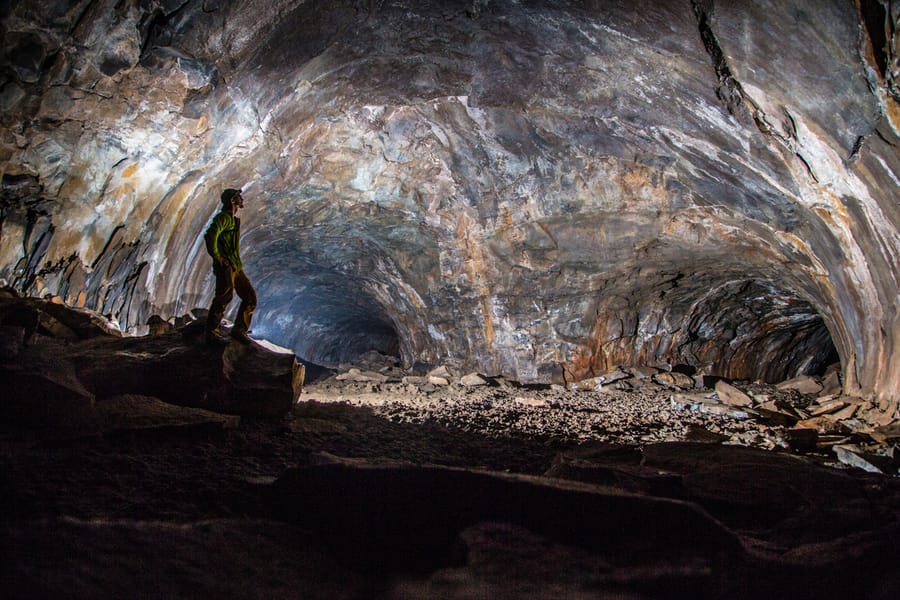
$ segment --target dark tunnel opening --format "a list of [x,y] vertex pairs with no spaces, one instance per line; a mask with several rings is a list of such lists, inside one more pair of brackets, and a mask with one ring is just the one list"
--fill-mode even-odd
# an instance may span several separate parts
[[761,380],[768,383],[775,383],[801,375],[822,375],[830,365],[839,362],[839,355],[823,317],[807,300],[769,281],[750,280],[729,283],[712,290],[694,306],[683,343],[679,347],[679,352],[689,364],[706,367],[713,374],[734,379]]
[[351,364],[361,355],[373,351],[389,356],[398,357],[400,344],[396,329],[380,304],[364,288],[363,281],[326,269],[310,267],[299,277],[263,277],[257,286],[260,302],[253,322],[253,335],[293,350],[302,361],[327,368],[335,368],[345,364]]

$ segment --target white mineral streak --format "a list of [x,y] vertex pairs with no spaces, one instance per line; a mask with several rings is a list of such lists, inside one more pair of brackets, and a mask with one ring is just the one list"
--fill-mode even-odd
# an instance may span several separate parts
[[876,159],[897,187],[900,189],[900,180],[894,172],[886,163],[882,157],[878,156]]

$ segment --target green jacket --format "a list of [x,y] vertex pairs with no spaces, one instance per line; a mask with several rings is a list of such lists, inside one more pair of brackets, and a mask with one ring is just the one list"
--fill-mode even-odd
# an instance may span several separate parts
[[208,253],[213,257],[214,261],[223,258],[229,261],[235,271],[242,270],[242,262],[240,258],[240,219],[233,216],[230,211],[222,210],[216,215],[206,231],[204,238]]

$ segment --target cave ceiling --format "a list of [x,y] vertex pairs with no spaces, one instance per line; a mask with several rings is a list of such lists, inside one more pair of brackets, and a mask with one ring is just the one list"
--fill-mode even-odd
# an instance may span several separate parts
[[2,26],[0,277],[26,295],[59,295],[68,303],[115,315],[124,326],[137,327],[154,314],[169,318],[209,304],[214,283],[200,237],[225,186],[244,189],[242,244],[245,266],[261,297],[253,333],[293,348],[305,360],[333,367],[371,349],[399,356],[406,366],[438,364],[531,382],[563,381],[622,365],[687,366],[719,376],[776,380],[841,361],[846,388],[878,397],[885,409],[896,410],[900,361],[897,281],[900,270],[898,31],[900,5],[873,0],[777,1],[396,1],[29,0],[0,3]]

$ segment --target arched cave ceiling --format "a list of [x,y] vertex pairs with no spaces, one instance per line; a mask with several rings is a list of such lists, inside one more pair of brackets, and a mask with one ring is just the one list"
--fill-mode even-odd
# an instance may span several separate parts
[[841,360],[846,389],[874,395],[891,411],[900,392],[898,297],[898,190],[900,186],[898,61],[900,5],[876,0],[628,1],[404,1],[30,0],[0,3],[3,30],[0,276],[28,295],[56,294],[138,326],[154,313],[169,317],[209,303],[213,284],[199,236],[216,210],[223,186],[245,189],[243,254],[261,299],[253,330],[320,364],[333,365],[371,349],[397,353],[406,365],[439,364],[532,382],[560,381],[623,364],[689,365],[710,374],[775,380]]

